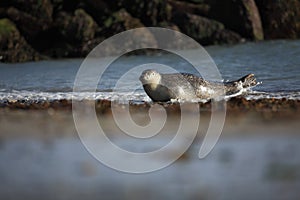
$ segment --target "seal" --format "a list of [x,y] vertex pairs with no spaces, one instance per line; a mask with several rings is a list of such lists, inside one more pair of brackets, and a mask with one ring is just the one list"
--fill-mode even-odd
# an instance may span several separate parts
[[175,100],[193,101],[198,99],[199,100],[207,100],[224,96],[236,96],[240,94],[244,91],[248,89],[257,85],[257,82],[253,74],[249,74],[237,80],[228,82],[214,82],[205,80],[202,78],[192,74],[184,73],[162,74],[152,69],[147,70],[143,71],[139,79],[143,85],[143,87],[148,96],[155,102],[165,102]]

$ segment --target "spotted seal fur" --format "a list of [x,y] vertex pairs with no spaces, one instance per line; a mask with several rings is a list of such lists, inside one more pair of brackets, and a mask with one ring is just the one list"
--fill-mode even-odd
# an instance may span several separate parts
[[192,74],[186,73],[162,74],[152,69],[150,69],[142,72],[142,73],[139,79],[142,82],[144,90],[151,99],[156,102],[165,102],[173,100],[179,100],[192,101],[196,99],[206,100],[219,97],[225,94],[226,96],[238,94],[244,89],[250,88],[256,86],[257,82],[253,74],[249,74],[237,80],[223,83],[207,81],[202,78]]

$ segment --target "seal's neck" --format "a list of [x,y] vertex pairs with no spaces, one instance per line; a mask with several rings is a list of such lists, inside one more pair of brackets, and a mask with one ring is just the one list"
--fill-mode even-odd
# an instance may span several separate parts
[[159,84],[157,83],[149,83],[145,85],[143,86],[145,86],[151,90],[156,90]]
[[156,90],[160,83],[161,77],[160,75],[156,75],[158,76],[154,76],[150,78],[146,81],[146,85],[148,85],[149,89],[154,90]]
[[156,90],[159,84],[157,83],[151,83],[149,84],[148,84],[151,89],[152,90]]

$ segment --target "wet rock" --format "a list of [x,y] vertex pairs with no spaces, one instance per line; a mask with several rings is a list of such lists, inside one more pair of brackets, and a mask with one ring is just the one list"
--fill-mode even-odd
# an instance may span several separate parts
[[172,10],[176,12],[177,11],[181,11],[181,12],[193,14],[207,17],[209,14],[210,7],[209,5],[205,3],[193,2],[190,3],[185,1],[172,0],[168,0],[168,3],[172,6]]
[[97,113],[102,114],[111,114],[111,105],[112,105],[111,101],[107,100],[97,100],[95,103],[95,108],[97,112]]
[[[262,21],[265,34],[267,39],[284,38],[300,38],[300,0],[281,1],[267,0],[153,0],[149,1],[143,0],[123,0],[117,1],[95,0],[11,0],[9,1],[0,1],[0,18],[9,18],[19,34],[7,34],[1,33],[1,43],[2,61],[13,62],[33,60],[38,59],[37,52],[52,57],[79,57],[87,55],[94,47],[107,38],[126,30],[147,26],[155,26],[168,28],[182,32],[194,38],[203,45],[234,43],[243,41],[242,37],[249,39],[259,40],[263,39]],[[138,41],[130,39],[126,41],[125,48],[133,45],[141,47],[160,42],[151,32],[147,32],[143,39]],[[110,47],[105,47],[104,51],[111,52]],[[15,42],[21,38],[22,42]],[[177,46],[182,46],[179,41]]]
[[69,12],[73,12],[79,7],[80,1],[81,0],[51,0],[51,1],[53,8],[53,12],[56,13],[63,10]]
[[265,34],[266,39],[289,38],[294,39],[300,37],[300,0],[273,1],[275,0],[255,0],[259,10],[261,16]]
[[[47,41],[45,44],[43,42],[50,40],[51,42],[51,37],[41,37],[47,31],[52,28],[53,22],[52,18],[53,12],[53,7],[50,0],[13,0],[3,5],[5,12],[0,12],[6,18],[8,18],[15,23],[17,27],[21,34],[30,45],[31,46],[38,51],[48,45]],[[52,33],[52,37],[56,37]]]
[[63,57],[68,56],[68,57],[79,56],[84,56],[88,50],[83,51],[83,47],[88,43],[95,38],[95,34],[99,28],[97,24],[90,15],[86,13],[83,9],[76,9],[73,14],[68,13],[63,11],[57,14],[55,20],[55,27],[57,28],[60,39],[56,42],[58,43],[52,45],[52,51],[48,52],[48,54],[54,54],[53,51],[55,51],[55,56],[59,57]]
[[175,24],[171,22],[169,22],[163,21],[165,22],[161,22],[158,24],[158,28],[159,27],[170,29],[176,31],[180,31],[179,27]]
[[204,3],[207,1],[205,0],[177,0],[183,2],[196,3]]
[[218,21],[222,22],[225,26],[225,27],[238,33],[243,37],[256,40],[262,40],[264,37],[263,30],[261,22],[260,15],[254,0],[221,0],[223,1],[215,0],[207,0],[207,1],[211,7],[209,16]]
[[155,38],[161,49],[184,49],[195,48],[195,43],[191,41],[188,41],[191,43],[187,43],[187,41],[183,39],[182,34],[180,28],[175,24],[171,22],[162,22],[157,26],[160,27],[165,28],[173,30],[173,32],[167,32],[169,33],[165,35],[162,33],[155,35]]
[[[157,43],[155,38],[151,32],[147,29],[143,29],[143,30],[132,32],[131,36],[127,36],[129,37],[115,40],[110,40],[111,43],[107,43],[103,44],[102,48],[95,51],[95,55],[108,56],[117,55],[124,50],[141,49],[156,45]],[[135,28],[144,27],[140,20],[132,17],[126,10],[122,9],[113,14],[112,16],[105,21],[105,27],[100,34],[106,37],[109,37],[118,33]]]
[[111,36],[118,33],[135,28],[144,27],[144,26],[139,19],[133,17],[124,9],[122,9],[114,13],[108,18],[106,20],[104,23],[105,27],[104,31],[101,33],[107,37]]
[[149,1],[141,0],[122,0],[118,1],[111,1],[110,5],[113,7],[117,7],[119,9],[124,8],[134,17],[140,19],[143,24],[147,26],[157,26],[159,22],[165,21],[169,21],[171,18],[172,12],[172,8],[168,3],[167,1],[163,0],[153,0]]
[[11,7],[7,9],[7,14],[8,18],[12,20],[15,24],[16,23],[19,28],[21,33],[23,34],[26,39],[34,42],[34,37],[35,37],[42,31],[46,30],[50,26],[49,23],[46,22],[42,20],[40,20],[33,16],[25,12],[19,10],[13,7]]
[[95,38],[86,42],[84,42],[80,49],[81,55],[85,56],[89,54],[95,47],[105,40],[105,38],[103,37],[99,37],[99,36]]
[[7,5],[11,6],[7,8],[7,18],[11,19],[17,26],[21,32],[27,40],[31,40],[42,31],[48,29],[52,24],[52,20],[53,8],[50,0],[13,0]]
[[245,39],[243,38],[238,34],[230,30],[226,29],[223,30],[215,32],[214,37],[212,38],[214,38],[211,42],[211,44],[234,44],[242,42],[245,42]]
[[229,30],[225,29],[224,25],[214,20],[211,20],[207,18],[191,14],[184,13],[182,12],[177,12],[179,13],[174,13],[172,21],[180,28],[180,30],[197,41],[204,45],[223,43],[236,43],[242,41],[242,38],[237,34]]
[[9,1],[5,1],[7,2],[2,5],[0,4],[1,6],[5,7],[14,7],[21,11],[25,12],[35,17],[42,19],[51,21],[53,10],[51,0],[11,0]]
[[[85,6],[83,6],[87,13],[88,13],[92,16],[99,26],[104,26],[104,22],[112,13],[116,11],[116,10],[112,10],[110,5],[108,4],[110,3],[109,1],[101,0],[85,0],[83,1],[84,5]],[[118,10],[120,9],[116,9]]]
[[86,13],[83,9],[77,9],[72,15],[68,13],[64,12],[58,13],[58,14],[55,20],[57,26],[60,31],[61,35],[67,40],[72,43],[83,42],[85,42],[94,38],[96,30],[98,29],[97,25],[91,16]]
[[3,62],[18,62],[33,61],[38,60],[41,58],[39,54],[29,45],[21,35],[19,31],[13,22],[8,19],[0,19],[0,61]]
[[14,0],[17,1],[19,5],[18,7],[20,10],[24,10],[26,12],[30,13],[34,16],[38,18],[42,19],[46,21],[51,21],[53,12],[53,7],[51,1],[52,0]]

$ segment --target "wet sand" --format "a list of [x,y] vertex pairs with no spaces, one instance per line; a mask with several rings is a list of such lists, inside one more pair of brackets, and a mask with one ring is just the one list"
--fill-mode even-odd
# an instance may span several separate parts
[[[81,142],[75,129],[70,102],[51,102],[46,106],[30,105],[21,108],[18,102],[3,104],[0,110],[0,176],[2,183],[0,189],[0,195],[1,199],[103,199],[164,199],[168,198],[177,199],[297,199],[300,195],[300,175],[299,171],[300,163],[300,146],[299,101],[280,100],[257,101],[253,102],[240,99],[233,99],[227,103],[227,114],[224,128],[221,137],[212,152],[204,159],[198,159],[199,149],[210,119],[210,104],[201,105],[200,126],[196,139],[192,145],[182,157],[170,166],[155,172],[137,175],[119,172],[105,166],[90,155]],[[176,104],[161,105],[167,109],[168,120],[159,137],[140,143],[136,140],[124,136],[112,119],[110,101],[100,101],[96,105],[99,122],[112,141],[123,148],[139,152],[146,152],[166,143],[177,130],[180,112]],[[131,112],[133,120],[140,125],[146,125],[149,121],[148,111],[152,104],[131,104]],[[123,104],[114,104],[120,110],[125,109]],[[192,110],[189,117],[195,117]],[[90,119],[85,119],[87,124]]]

